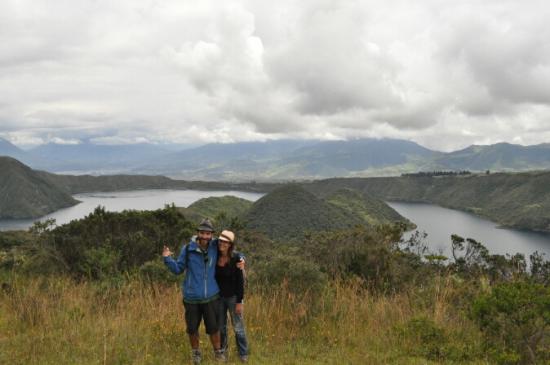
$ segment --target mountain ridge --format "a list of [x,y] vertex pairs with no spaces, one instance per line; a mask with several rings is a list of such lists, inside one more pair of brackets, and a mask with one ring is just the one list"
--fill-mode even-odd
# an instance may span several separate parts
[[56,210],[74,205],[78,203],[71,195],[51,182],[43,178],[43,176],[22,163],[10,157],[6,157],[0,156],[0,218],[5,219],[16,219],[42,216]]
[[89,143],[77,145],[44,145],[28,151],[5,148],[5,153],[36,169],[59,173],[106,175],[119,174],[142,175],[163,175],[178,179],[212,181],[279,181],[321,179],[336,177],[355,177],[396,176],[406,173],[447,170],[456,171],[469,170],[475,172],[494,171],[524,171],[540,169],[550,169],[550,143],[526,146],[503,142],[492,145],[473,145],[453,152],[443,152],[431,150],[411,141],[395,139],[384,139],[365,138],[339,141],[302,140],[276,140],[261,142],[215,143],[174,151],[174,146],[166,147],[147,143],[130,145],[96,145]]

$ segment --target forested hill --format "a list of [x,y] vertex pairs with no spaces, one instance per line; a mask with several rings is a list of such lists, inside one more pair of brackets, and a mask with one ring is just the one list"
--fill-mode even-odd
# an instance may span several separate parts
[[0,219],[11,218],[15,219],[41,216],[56,210],[76,204],[77,202],[70,194],[28,167],[13,158],[7,157],[0,157]]
[[522,229],[550,232],[550,172],[530,172],[528,173],[505,173],[470,175],[459,176],[371,178],[346,178],[322,180],[303,185],[305,188],[319,196],[327,196],[342,188],[352,188],[372,195],[385,200],[432,203],[445,207],[467,211],[490,219],[504,226]]
[[376,198],[367,196],[363,193],[347,189],[338,190],[325,199],[317,196],[297,184],[289,184],[276,189],[255,202],[243,218],[247,228],[265,233],[269,237],[282,240],[302,237],[307,233],[313,233],[323,231],[350,229],[356,226],[374,226],[379,224],[400,222],[410,226],[410,221],[403,217],[382,201]]

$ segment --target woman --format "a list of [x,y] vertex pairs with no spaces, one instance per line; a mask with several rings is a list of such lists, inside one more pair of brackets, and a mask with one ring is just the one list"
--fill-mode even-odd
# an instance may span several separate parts
[[235,236],[233,232],[224,229],[218,237],[218,259],[216,269],[216,278],[220,291],[221,300],[220,311],[220,319],[221,347],[226,353],[228,348],[227,331],[227,313],[229,312],[235,335],[239,355],[242,362],[247,362],[248,358],[248,344],[245,331],[243,317],[244,276],[243,270],[237,268],[236,264],[240,259],[239,255],[234,252],[234,240]]

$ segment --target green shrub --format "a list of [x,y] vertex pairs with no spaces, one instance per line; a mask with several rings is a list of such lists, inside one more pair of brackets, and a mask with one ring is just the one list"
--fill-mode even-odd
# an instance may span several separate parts
[[485,334],[486,343],[492,355],[497,362],[504,364],[535,364],[550,360],[550,354],[547,350],[550,346],[550,288],[539,284],[527,282],[513,282],[496,285],[489,294],[479,296],[473,303],[471,313],[473,318]]
[[[44,247],[44,252],[55,252],[59,262],[65,265],[64,269],[74,275],[87,277],[101,280],[107,277],[133,271],[137,269],[147,262],[158,258],[164,245],[169,245],[175,252],[191,235],[195,227],[182,216],[174,206],[168,206],[163,209],[152,211],[124,211],[120,213],[108,212],[102,207],[98,207],[84,219],[76,220],[50,230],[44,229],[36,230],[37,239]],[[37,243],[34,249],[40,248]]]
[[89,278],[101,280],[111,277],[119,273],[118,263],[120,259],[120,253],[107,247],[103,247],[95,248],[93,247],[83,251],[82,256],[80,271],[86,273]]
[[445,348],[448,342],[448,339],[443,329],[436,325],[434,321],[425,317],[415,317],[410,320],[400,329],[401,333],[412,345],[409,350],[414,355],[421,356],[429,359],[436,360],[441,359],[445,354]]
[[254,271],[249,274],[250,283],[256,287],[269,287],[267,288],[277,287],[284,283],[288,285],[289,292],[297,295],[301,295],[307,293],[319,293],[327,281],[327,276],[319,270],[318,265],[291,254],[279,254],[268,260],[262,261],[254,266]]
[[177,276],[172,274],[166,267],[162,260],[156,259],[157,260],[152,260],[145,263],[139,268],[139,275],[143,280],[152,284],[157,283],[161,283],[172,284],[181,281],[181,278]]
[[404,325],[397,328],[405,343],[404,349],[411,355],[423,357],[430,360],[441,361],[468,361],[481,356],[481,349],[470,334],[452,328],[445,328],[439,325],[433,320],[424,316],[419,316],[411,319]]

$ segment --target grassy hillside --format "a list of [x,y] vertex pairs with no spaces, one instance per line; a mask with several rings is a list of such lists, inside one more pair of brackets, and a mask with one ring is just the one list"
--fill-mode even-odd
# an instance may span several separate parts
[[445,207],[467,211],[490,219],[502,225],[515,228],[550,232],[550,172],[531,172],[529,173],[505,173],[457,176],[425,177],[415,177],[332,179],[319,181],[304,185],[309,190],[321,196],[325,196],[343,188],[350,188],[359,190],[385,200],[390,200],[433,203]]
[[72,196],[28,167],[13,158],[5,157],[0,157],[0,218],[27,218],[41,216],[62,208],[71,206],[79,203]]
[[401,222],[412,227],[413,225],[410,221],[402,216],[396,211],[381,200],[366,193],[355,190],[345,188],[337,191],[329,195],[326,199],[327,202],[347,211],[351,214],[357,216],[369,225],[390,224],[397,222]]
[[38,171],[37,173],[43,178],[73,194],[102,191],[114,191],[144,189],[186,189],[209,190],[234,190],[258,192],[263,192],[277,186],[277,184],[258,184],[254,182],[244,183],[205,181],[176,180],[163,176],[133,175],[108,175],[102,176],[80,175],[61,175]]
[[[178,208],[181,213],[189,220],[193,222],[197,222],[206,217],[213,219],[216,226],[222,225],[232,218],[240,217],[246,214],[251,207],[253,203],[245,199],[232,196],[224,196],[222,197],[213,197],[203,198],[193,203],[186,208]],[[228,227],[216,227],[222,229]]]
[[[250,362],[257,364],[546,364],[550,359],[550,324],[547,319],[550,302],[550,263],[538,260],[528,263],[520,257],[509,258],[491,255],[474,241],[464,241],[465,246],[446,266],[400,244],[401,235],[395,226],[372,229],[363,227],[306,235],[301,242],[274,241],[247,230],[240,232],[236,241],[248,257],[245,309],[245,323],[251,350]],[[0,233],[0,364],[134,364],[187,363],[190,357],[190,348],[185,330],[180,283],[183,278],[172,275],[163,264],[160,252],[166,243],[177,253],[193,232],[193,225],[172,206],[158,211],[109,213],[99,208],[85,218],[55,228],[19,235]],[[206,364],[214,361],[210,345],[201,327],[201,344]],[[310,193],[292,185],[293,197],[312,198]],[[237,363],[234,344],[231,340],[229,363]]]
[[295,184],[290,184],[275,190],[256,201],[244,217],[245,224],[248,228],[262,232],[273,238],[296,238],[302,236],[306,232],[325,231],[349,228],[364,223],[360,217],[336,205],[328,203]]
[[484,146],[475,145],[461,150],[452,152],[442,155],[435,159],[435,169],[442,169],[483,171],[488,169],[495,171],[521,171],[550,168],[550,144],[542,144],[530,146],[524,146],[505,143],[499,143],[494,145]]

